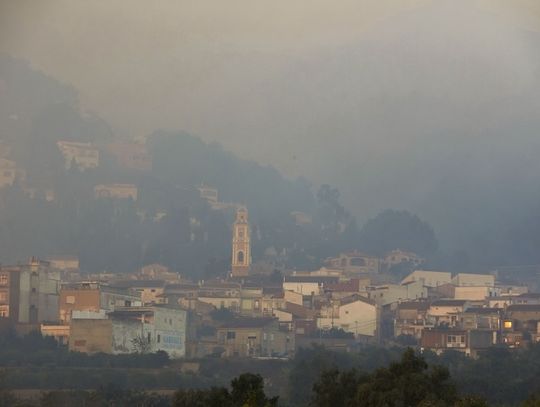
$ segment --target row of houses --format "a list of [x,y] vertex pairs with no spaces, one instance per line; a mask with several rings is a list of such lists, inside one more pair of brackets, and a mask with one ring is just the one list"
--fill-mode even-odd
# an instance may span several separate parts
[[292,357],[299,347],[319,343],[337,349],[349,349],[364,343],[389,344],[402,341],[439,352],[451,349],[473,355],[493,345],[518,347],[540,339],[540,294],[530,293],[525,286],[498,283],[492,274],[454,274],[437,271],[416,270],[399,282],[384,284],[376,273],[349,278],[346,273],[336,275],[334,270],[323,269],[313,272],[289,272],[279,281],[260,276],[199,281],[188,281],[158,265],[150,265],[130,275],[73,276],[74,259],[54,258],[47,262],[33,258],[28,264],[0,267],[0,317],[8,318],[24,331],[37,327],[45,335],[52,335],[72,350],[86,352],[126,353],[136,351],[166,351],[173,357],[200,357],[211,355],[226,357]]
[[[115,353],[145,352],[163,350],[173,357],[185,357],[187,321],[187,312],[178,305],[158,304],[144,301],[144,292],[135,289],[112,286],[95,282],[66,283],[61,281],[62,270],[53,263],[33,258],[26,264],[0,267],[0,317],[12,323],[19,333],[26,333],[35,330],[41,330],[42,334],[55,337],[61,344],[68,345],[71,350],[91,353],[96,352]],[[58,259],[56,265],[67,267],[74,267],[73,260],[64,259],[63,263]]]

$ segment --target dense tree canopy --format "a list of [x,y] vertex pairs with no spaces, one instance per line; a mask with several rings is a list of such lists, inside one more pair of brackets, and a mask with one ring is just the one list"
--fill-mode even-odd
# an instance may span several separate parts
[[232,380],[231,385],[231,391],[225,388],[218,388],[214,387],[207,390],[180,390],[174,395],[173,407],[272,407],[277,406],[278,397],[270,398],[265,395],[263,379],[260,375],[245,373]]
[[438,244],[433,230],[427,222],[421,220],[417,216],[405,211],[386,210],[367,222],[360,230],[360,245],[366,251],[382,255],[387,251],[395,249],[401,249],[411,251],[423,256],[428,256],[432,254],[437,250]]

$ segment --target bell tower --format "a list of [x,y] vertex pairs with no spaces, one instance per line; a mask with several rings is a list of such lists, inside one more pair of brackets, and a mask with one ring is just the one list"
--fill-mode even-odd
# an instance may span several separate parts
[[244,207],[242,207],[237,210],[236,219],[233,225],[232,248],[232,277],[237,277],[248,276],[251,262],[250,239],[250,233],[248,219],[248,210]]

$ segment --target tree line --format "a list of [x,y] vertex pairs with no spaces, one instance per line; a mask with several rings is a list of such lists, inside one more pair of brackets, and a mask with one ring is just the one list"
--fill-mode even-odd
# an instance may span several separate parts
[[[287,407],[299,406],[320,407],[447,407],[486,407],[490,405],[510,405],[503,402],[490,403],[483,397],[473,394],[460,393],[447,368],[440,365],[428,365],[425,358],[409,348],[403,352],[399,360],[368,373],[355,369],[341,369],[335,368],[323,370],[311,388],[309,400],[302,404],[289,400],[281,400],[279,396],[268,395],[265,390],[265,381],[260,374],[244,373],[233,379],[228,386],[216,386],[204,389],[184,388],[178,390],[171,396],[138,390],[126,390],[114,385],[105,386],[93,391],[51,391],[43,393],[39,400],[27,401],[17,399],[12,392],[5,388],[0,389],[0,406],[69,406],[79,404],[87,406],[112,406],[127,405],[153,407]],[[540,406],[540,399],[533,394],[520,404],[524,407]]]

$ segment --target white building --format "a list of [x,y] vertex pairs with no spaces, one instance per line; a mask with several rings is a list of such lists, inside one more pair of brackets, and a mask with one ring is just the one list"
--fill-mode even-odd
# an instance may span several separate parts
[[65,168],[69,169],[74,163],[78,169],[83,170],[99,167],[99,150],[90,143],[66,141],[58,141],[57,145],[64,158],[65,164]]
[[295,275],[291,276],[286,276],[282,285],[284,290],[299,293],[305,296],[309,296],[313,295],[316,296],[323,293],[325,285],[338,283],[339,279],[338,277],[321,276],[312,276],[314,275],[306,276],[300,275],[298,276]]
[[58,316],[59,296],[59,287],[60,277],[59,272],[50,269],[49,263],[32,258],[28,264],[15,266],[0,266],[0,317],[10,318],[14,323],[28,323],[32,324],[44,322],[56,321]]
[[452,282],[452,276],[450,272],[433,271],[421,270],[416,270],[403,279],[401,283],[404,284],[409,283],[415,281],[422,281],[423,285],[429,287],[437,287],[442,285],[447,284]]
[[495,284],[495,276],[488,274],[476,274],[460,273],[455,275],[452,279],[452,283],[456,286],[484,286],[493,287]]
[[325,310],[321,310],[321,317],[317,319],[317,327],[320,329],[340,328],[347,332],[352,332],[355,336],[362,335],[374,337],[377,333],[379,318],[377,305],[372,301],[359,295],[354,295],[340,300],[339,304],[333,305]]
[[379,305],[385,305],[400,301],[409,300],[415,300],[428,297],[428,291],[421,280],[418,281],[413,281],[399,285],[395,284],[389,284],[367,287],[367,291],[368,297]]
[[500,294],[500,290],[492,286],[480,286],[457,286],[453,289],[455,290],[454,299],[467,300],[473,301],[478,300],[483,300],[492,297],[498,297]]
[[469,304],[466,300],[457,300],[453,299],[451,300],[439,300],[432,303],[427,312],[427,318],[432,324],[436,325],[445,324],[451,327],[455,326],[459,320],[459,314],[464,312],[468,308]]
[[85,316],[80,313],[74,313],[71,321],[69,346],[70,350],[91,353],[99,352],[117,354],[164,351],[172,358],[185,357],[186,347],[187,313],[182,309],[161,305],[148,307],[126,307],[118,308],[105,316],[100,313],[89,313]]

